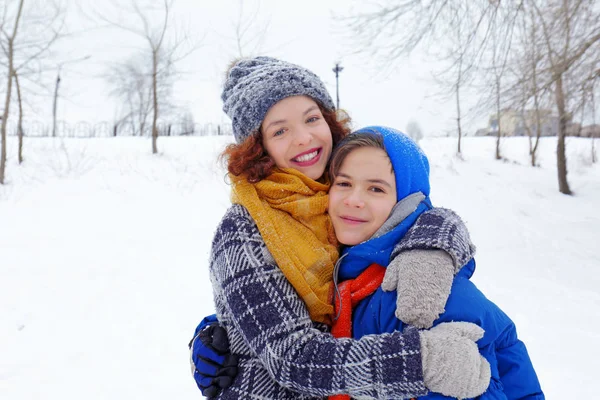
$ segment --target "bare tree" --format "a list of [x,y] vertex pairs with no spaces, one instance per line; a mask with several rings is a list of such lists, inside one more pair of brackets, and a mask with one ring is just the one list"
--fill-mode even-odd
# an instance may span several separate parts
[[[223,50],[227,56],[232,59],[236,59],[254,56],[264,52],[264,45],[270,26],[270,18],[266,17],[261,9],[261,0],[250,2],[243,0],[235,0],[235,6],[231,6],[231,13],[227,14],[228,24],[224,26],[225,32],[216,33],[222,38],[222,41],[225,45]],[[246,7],[251,3],[253,7]]]
[[258,17],[260,14],[260,2],[258,2],[256,8],[252,10],[247,14],[244,5],[244,0],[238,0],[238,11],[237,16],[232,26],[234,34],[233,41],[234,39],[236,50],[236,57],[242,58],[258,53],[263,46],[269,27],[269,21],[261,25]]
[[503,135],[502,128],[501,101],[503,79],[506,72],[512,40],[506,38],[513,35],[513,30],[517,19],[509,12],[499,14],[504,15],[508,15],[508,20],[500,17],[493,18],[491,32],[489,39],[491,50],[491,71],[493,80],[495,103],[495,108],[497,123],[497,134],[495,154],[497,160],[503,159],[500,151],[501,139]]
[[548,92],[541,81],[540,64],[543,58],[540,54],[539,32],[530,12],[520,12],[518,40],[514,41],[515,47],[510,63],[507,67],[506,72],[507,89],[504,93],[507,106],[514,111],[518,122],[513,128],[516,135],[524,133],[528,136],[529,153],[531,165],[535,167],[537,163],[537,153],[541,135],[545,125],[549,123],[548,107],[542,108],[542,101],[546,107]]
[[[150,65],[145,62],[146,58],[143,53],[132,57],[121,63],[112,65],[106,76],[106,81],[111,88],[110,95],[117,98],[121,101],[123,114],[119,119],[119,124],[129,123],[131,134],[135,136],[141,136],[145,135],[153,113],[153,86],[152,71]],[[157,80],[160,101],[159,105],[166,105],[172,84],[169,77],[163,75],[169,70],[161,70],[161,75]]]
[[463,120],[464,114],[462,104],[462,94],[473,70],[473,62],[471,58],[477,55],[469,51],[472,50],[468,45],[470,39],[467,32],[468,28],[464,23],[470,16],[470,10],[467,4],[455,4],[455,7],[449,7],[447,17],[451,19],[446,21],[448,26],[447,39],[449,44],[446,53],[440,57],[436,57],[441,61],[449,64],[449,67],[438,73],[434,74],[434,79],[440,87],[444,88],[442,91],[442,97],[454,96],[456,110],[457,144],[457,154],[461,156],[462,152],[461,148],[463,133]]
[[591,93],[591,100],[592,120],[591,143],[591,159],[593,164],[597,162],[597,158],[595,149],[596,127],[597,129],[596,122],[596,111],[595,92],[595,88],[593,85]]
[[17,36],[18,30],[23,8],[24,0],[19,1],[18,9],[11,32],[7,33],[4,21],[3,21],[1,34],[6,38],[7,48],[4,52],[7,54],[8,60],[7,81],[4,108],[1,124],[1,141],[2,147],[0,155],[0,184],[4,184],[6,163],[7,154],[6,147],[7,146],[6,133],[7,122],[9,114],[11,99],[12,83],[15,70],[14,59],[14,50],[15,40]]
[[[12,95],[12,85],[13,79],[17,88],[19,111],[19,121],[18,126],[19,138],[18,153],[19,163],[23,162],[23,133],[22,126],[24,82],[33,86],[28,92],[32,97],[39,94],[39,89],[44,89],[42,76],[45,58],[49,55],[50,47],[61,37],[61,32],[64,27],[64,17],[62,4],[60,0],[41,3],[20,0],[14,9],[5,4],[0,23],[0,44],[4,58],[0,59],[0,64],[7,69],[6,81],[7,80],[4,111],[3,115],[1,132],[3,138],[2,152],[0,156],[0,183],[4,182],[6,162],[6,125],[10,116],[10,106]],[[10,15],[14,15],[14,22],[6,20]]]
[[569,76],[569,81],[572,81],[574,77],[579,78],[586,72],[592,70],[589,79],[576,79],[576,81],[582,85],[579,88],[575,87],[569,91],[573,100],[570,108],[573,114],[580,113],[581,117],[581,124],[574,124],[571,128],[569,133],[578,136],[582,136],[584,123],[590,120],[590,124],[586,130],[585,137],[589,137],[591,141],[591,150],[590,159],[592,164],[597,162],[595,147],[595,138],[599,128],[596,124],[596,101],[595,103],[598,77],[596,77],[597,62],[592,64],[582,64],[581,68],[577,68]]
[[455,12],[455,18],[456,25],[454,25],[455,41],[455,45],[457,48],[453,53],[456,55],[453,67],[453,73],[454,77],[453,82],[453,90],[455,95],[456,111],[456,117],[458,138],[457,147],[457,154],[461,155],[462,129],[461,91],[465,82],[468,66],[465,60],[465,51],[462,26],[458,12]]
[[354,33],[357,40],[358,52],[372,55],[377,62],[389,65],[412,52],[415,48],[445,48],[452,47],[456,32],[451,24],[462,23],[461,34],[464,50],[468,50],[474,55],[470,58],[475,60],[483,48],[489,34],[490,24],[501,2],[485,0],[472,0],[468,2],[460,0],[432,0],[425,2],[415,0],[401,1],[385,0],[369,4],[372,8],[340,18],[340,22]]
[[[576,79],[590,79],[586,74],[578,78],[576,74],[568,74],[582,64],[600,63],[600,10],[596,0],[523,0],[516,2],[507,2],[484,0],[474,0],[467,2],[461,0],[399,1],[389,1],[378,2],[376,9],[354,15],[347,20],[349,26],[356,33],[362,51],[381,56],[390,64],[418,46],[449,47],[447,35],[449,15],[457,8],[467,3],[471,6],[473,18],[464,20],[469,29],[466,34],[468,48],[477,53],[490,44],[490,28],[495,26],[510,27],[509,34],[496,36],[502,48],[510,51],[513,40],[513,27],[519,14],[530,11],[535,17],[532,23],[540,26],[544,49],[538,76],[545,75],[544,84],[538,86],[541,92],[552,88],[559,121],[557,151],[557,168],[560,193],[571,194],[567,179],[567,165],[565,147],[566,129],[574,110],[568,109],[573,100],[567,90],[566,81],[569,77],[574,81],[570,86],[579,86]],[[596,68],[595,77],[600,77],[600,69]]]
[[441,95],[445,97],[452,95],[455,99],[457,135],[458,133],[457,153],[461,154],[461,145],[463,133],[462,121],[464,116],[462,95],[482,54],[490,28],[489,22],[498,6],[496,2],[477,0],[467,2],[458,0],[432,0],[427,2],[413,1],[383,1],[376,3],[375,7],[341,19],[342,23],[354,32],[358,43],[358,51],[369,55],[384,67],[390,67],[401,58],[406,56],[418,47],[434,52],[435,62],[445,64],[444,68],[434,74],[434,80],[442,89]]
[[180,119],[180,124],[179,135],[194,135],[196,131],[196,127],[193,114],[188,110],[181,114]]
[[551,79],[554,88],[555,102],[557,108],[559,120],[557,150],[557,162],[559,191],[564,194],[572,194],[567,179],[567,166],[565,138],[567,133],[567,125],[572,114],[567,109],[569,94],[565,90],[565,79],[569,71],[583,58],[592,53],[598,54],[600,39],[600,15],[596,2],[592,0],[579,0],[575,1],[563,0],[547,1],[542,8],[536,0],[531,0],[527,3],[534,9],[542,29]]
[[[542,94],[539,89],[538,78],[538,65],[541,59],[538,53],[539,52],[537,28],[533,18],[530,25],[527,24],[528,18],[525,12],[523,20],[524,41],[526,65],[521,75],[526,77],[530,75],[529,85],[526,84],[527,80],[521,83],[524,92],[527,92],[527,87],[531,86],[528,92],[529,96],[533,95],[533,104],[535,136],[535,143],[532,139],[531,124],[528,118],[525,119],[525,127],[528,133],[529,141],[529,151],[531,164],[534,168],[537,164],[536,158],[542,129],[540,103],[540,98]],[[525,108],[527,104],[527,98],[523,103],[523,113],[525,113]]]
[[148,21],[144,16],[143,12],[138,8],[135,9],[137,13],[144,25],[144,36],[148,43],[152,56],[152,103],[153,107],[152,126],[152,151],[154,155],[158,152],[156,143],[158,135],[158,130],[157,125],[159,112],[158,105],[158,87],[159,65],[160,59],[169,61],[168,57],[162,58],[158,56],[164,54],[163,42],[164,42],[169,22],[169,14],[171,3],[166,0],[164,2],[164,22],[161,29],[159,28],[154,35],[148,27]]
[[[161,93],[170,92],[164,89],[172,87],[172,79],[174,75],[175,64],[194,50],[194,46],[183,46],[190,43],[185,35],[177,37],[172,12],[174,0],[163,0],[159,6],[154,2],[143,2],[139,0],[131,0],[125,5],[119,4],[119,17],[114,18],[101,13],[96,14],[98,18],[112,26],[120,29],[133,35],[141,40],[143,44],[140,56],[144,64],[149,66],[149,71],[128,68],[140,77],[138,82],[141,88],[137,93],[140,104],[144,104],[141,99],[146,95],[145,87],[146,77],[149,77],[151,102],[151,122],[152,150],[153,154],[158,153],[157,140],[159,133],[158,123],[160,116],[164,110],[161,107]],[[143,114],[144,110],[140,109],[138,111]]]
[[406,132],[414,141],[418,143],[423,137],[423,133],[421,128],[419,124],[416,120],[410,120],[407,125],[406,128]]

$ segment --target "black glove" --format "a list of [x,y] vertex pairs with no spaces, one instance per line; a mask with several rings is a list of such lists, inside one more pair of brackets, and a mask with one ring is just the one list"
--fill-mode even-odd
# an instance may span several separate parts
[[196,328],[194,336],[189,344],[190,352],[190,360],[192,372],[197,385],[204,397],[211,398],[215,397],[224,389],[230,387],[237,373],[238,357],[229,352],[229,342],[226,331],[219,323],[215,314],[205,317],[200,324]]

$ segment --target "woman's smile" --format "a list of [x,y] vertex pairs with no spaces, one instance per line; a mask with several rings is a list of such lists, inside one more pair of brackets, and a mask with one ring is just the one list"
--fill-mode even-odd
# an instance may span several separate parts
[[322,148],[315,148],[317,149],[312,149],[302,153],[292,159],[291,161],[304,167],[313,165],[319,161],[322,150]]

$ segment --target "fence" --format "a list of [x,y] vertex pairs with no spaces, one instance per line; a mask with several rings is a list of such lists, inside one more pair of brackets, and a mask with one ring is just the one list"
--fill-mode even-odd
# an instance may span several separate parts
[[[151,130],[151,125],[146,127],[141,135],[132,128],[131,125],[126,124],[118,126],[111,122],[99,122],[93,123],[86,121],[79,121],[74,123],[70,123],[63,121],[58,121],[56,127],[56,137],[76,137],[80,138],[101,137],[124,136],[150,136]],[[161,123],[158,124],[159,136],[224,136],[233,134],[231,124],[223,124],[207,123],[203,124],[193,123]],[[52,137],[52,124],[44,121],[36,120],[23,120],[23,132],[25,137]],[[7,135],[14,136],[18,134],[16,121],[9,120],[7,124]]]

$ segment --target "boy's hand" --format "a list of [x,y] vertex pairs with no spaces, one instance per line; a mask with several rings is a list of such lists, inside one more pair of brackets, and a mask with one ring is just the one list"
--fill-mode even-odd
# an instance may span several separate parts
[[445,307],[451,288],[455,270],[452,258],[444,250],[408,250],[400,253],[392,260],[388,266],[382,285],[384,291],[397,291],[396,317],[405,323],[420,328],[430,328],[435,320],[445,311]]

